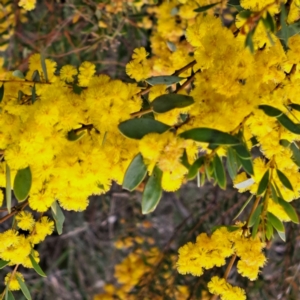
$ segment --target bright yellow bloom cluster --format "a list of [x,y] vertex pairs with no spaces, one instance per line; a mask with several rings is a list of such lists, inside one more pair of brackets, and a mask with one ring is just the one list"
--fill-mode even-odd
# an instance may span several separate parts
[[15,272],[12,277],[12,273],[8,273],[5,278],[5,285],[9,285],[9,290],[14,291],[20,290],[20,286],[18,281],[17,279],[17,275],[24,283],[24,278],[22,274],[18,272]]
[[246,300],[246,296],[244,290],[238,287],[235,287],[229,284],[225,279],[214,276],[208,284],[208,286],[210,293],[218,295],[221,297],[221,300]]
[[25,10],[30,11],[34,9],[36,5],[36,0],[20,0],[18,5],[24,8]]

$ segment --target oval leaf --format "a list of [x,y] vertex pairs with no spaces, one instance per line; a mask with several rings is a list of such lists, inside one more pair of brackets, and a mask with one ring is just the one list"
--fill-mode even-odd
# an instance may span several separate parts
[[76,141],[82,138],[86,133],[86,131],[85,130],[78,133],[75,132],[77,131],[72,130],[70,131],[69,131],[67,135],[67,139],[70,141]]
[[236,145],[240,144],[240,141],[235,137],[229,134],[215,129],[207,128],[196,128],[189,130],[182,133],[179,136],[185,139],[191,139],[195,141],[209,143],[220,145]]
[[258,205],[257,207],[251,216],[248,223],[248,227],[252,227],[257,221],[258,218],[259,220],[262,209],[262,204]]
[[273,202],[278,203],[278,198],[276,190],[273,184],[271,184],[271,193]]
[[167,94],[157,97],[151,104],[152,108],[155,113],[164,113],[176,108],[183,108],[192,105],[194,102],[193,97],[185,95],[177,94]]
[[282,116],[277,117],[277,119],[281,125],[291,132],[295,134],[300,134],[300,125],[298,124],[296,124],[292,121],[284,114],[280,115]]
[[279,232],[283,232],[285,231],[283,223],[274,215],[270,212],[268,212],[267,215],[268,219],[276,230]]
[[239,160],[243,168],[249,175],[253,176],[254,174],[253,165],[252,160],[239,158]]
[[257,193],[257,195],[262,195],[266,190],[268,186],[269,180],[269,169],[268,169],[263,176],[260,182],[259,183]]
[[7,300],[15,300],[15,299],[12,292],[9,290],[7,292]]
[[278,232],[279,237],[283,240],[282,241],[286,242],[286,237],[285,232]]
[[176,76],[154,76],[156,77],[152,77],[145,80],[147,83],[153,86],[156,85],[165,85],[169,86],[176,83],[186,78],[184,78]]
[[295,163],[299,168],[300,166],[300,151],[298,147],[295,143],[291,143],[290,146],[291,151],[292,149],[293,154],[292,158]]
[[16,70],[14,71],[13,71],[12,75],[15,77],[17,77],[21,79],[25,79],[24,75],[20,70]]
[[289,180],[285,175],[284,173],[277,169],[276,172],[277,170],[277,174],[281,182],[284,186],[292,191],[293,191],[293,188]]
[[35,260],[33,256],[30,253],[29,257],[31,262],[34,269],[39,275],[43,277],[47,277],[45,273],[43,271],[39,265]]
[[215,177],[217,182],[222,189],[226,189],[226,176],[222,161],[221,161],[220,157],[216,154],[215,154],[213,162],[214,172]]
[[203,156],[201,157],[199,157],[193,164],[189,169],[187,176],[187,179],[191,180],[195,178],[196,177],[198,172],[199,172],[199,168],[203,165],[204,165],[204,163],[205,157]]
[[130,164],[125,173],[124,179],[122,184],[123,188],[132,191],[143,181],[147,173],[147,168],[143,160],[143,156],[139,153],[140,154],[136,155]]
[[268,105],[259,105],[259,107],[258,108],[263,110],[265,114],[271,117],[278,117],[284,113],[278,109]]
[[243,159],[251,159],[251,155],[248,149],[244,145],[240,144],[241,145],[237,145],[232,147],[236,152],[239,157]]
[[298,110],[296,111],[300,111],[300,105],[298,104],[292,103],[287,105],[293,109]]
[[30,167],[26,167],[28,168],[18,170],[14,180],[14,184],[13,187],[14,193],[18,201],[24,201],[27,197],[30,191],[31,186],[32,182],[32,176],[31,172]]
[[146,135],[150,133],[163,133],[172,127],[160,122],[153,119],[143,118],[139,118],[137,119],[131,119],[123,122],[118,125],[118,128],[121,133],[125,136],[129,138],[136,139],[141,139]]
[[20,286],[24,296],[25,296],[27,300],[31,300],[32,299],[29,291],[25,283],[26,282],[23,282],[21,278],[16,274],[16,278]]
[[236,216],[235,216],[233,220],[237,219],[244,210],[254,197],[254,195],[251,195],[248,199],[244,204]]
[[162,193],[161,181],[162,177],[162,172],[158,167],[154,167],[153,173],[150,177],[147,183],[143,192],[142,201],[142,213],[145,214],[149,213],[155,210],[160,200]]
[[199,7],[193,11],[196,12],[204,12],[210,9],[211,8],[212,8],[217,5],[221,3],[222,2],[218,2],[216,3],[215,3]]
[[280,198],[278,198],[278,204],[281,205],[284,210],[289,217],[294,223],[299,224],[299,221],[298,216],[295,210],[291,204]]
[[61,208],[57,202],[58,201],[54,201],[51,206],[52,215],[55,221],[57,233],[60,235],[62,234],[63,230],[63,226],[65,219],[65,217]]
[[4,82],[0,88],[0,104],[2,102],[4,94]]
[[9,261],[1,260],[0,261],[0,269],[1,269],[8,265]]
[[227,155],[226,166],[229,174],[232,180],[234,180],[237,174],[239,167],[240,166],[239,161],[236,156],[236,153],[230,146],[227,150]]

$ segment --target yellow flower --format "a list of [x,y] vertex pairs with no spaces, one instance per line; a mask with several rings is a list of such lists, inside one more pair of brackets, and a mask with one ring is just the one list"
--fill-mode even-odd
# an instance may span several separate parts
[[24,278],[22,274],[18,272],[16,272],[12,278],[12,273],[8,273],[5,278],[5,285],[7,286],[9,283],[9,290],[14,291],[20,290],[20,286],[18,281],[17,279],[17,275],[24,283]]
[[70,65],[64,65],[60,71],[60,78],[65,81],[69,83],[74,81],[74,76],[77,75],[77,70],[74,66]]
[[18,4],[19,6],[24,8],[25,10],[30,11],[34,9],[36,4],[36,0],[20,0]]
[[132,54],[132,59],[136,62],[141,62],[147,58],[148,54],[145,49],[146,48],[142,47],[140,48],[136,48],[134,51],[133,56]]
[[16,215],[16,219],[18,223],[18,227],[22,229],[23,230],[31,230],[34,225],[35,221],[33,217],[32,213],[31,213],[27,211],[22,211]]

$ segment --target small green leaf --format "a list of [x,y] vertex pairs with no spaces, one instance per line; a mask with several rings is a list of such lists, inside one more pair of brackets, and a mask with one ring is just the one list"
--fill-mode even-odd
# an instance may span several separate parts
[[269,169],[268,169],[263,176],[260,182],[259,183],[257,193],[257,195],[262,195],[266,190],[268,186],[269,182]]
[[219,2],[215,3],[199,7],[198,8],[193,11],[195,12],[204,12],[208,10],[221,3],[222,2]]
[[278,230],[278,234],[282,241],[286,242],[286,237],[285,232],[279,232]]
[[277,119],[281,125],[291,132],[296,134],[300,134],[300,125],[298,124],[296,124],[292,121],[284,114],[280,115],[282,116],[277,117]]
[[226,176],[222,161],[221,160],[220,158],[216,153],[213,160],[214,173],[216,180],[219,185],[222,189],[226,189]]
[[240,4],[240,0],[229,0],[227,3],[227,4],[229,7],[233,7],[239,12],[243,11],[244,9]]
[[279,142],[281,146],[285,147],[286,148],[290,146],[291,144],[288,140],[284,139],[281,139]]
[[35,70],[32,75],[32,81],[36,82],[40,82],[41,81],[39,71],[37,70]]
[[243,10],[239,12],[237,16],[238,17],[242,18],[243,19],[248,19],[252,14],[253,13],[249,10]]
[[62,234],[63,230],[63,226],[65,219],[65,217],[61,208],[57,202],[58,201],[54,201],[51,206],[51,209],[52,215],[55,221],[57,233],[60,235]]
[[78,95],[80,95],[83,90],[83,88],[74,83],[73,86],[73,92]]
[[239,161],[237,158],[236,153],[230,146],[227,150],[227,155],[226,166],[229,174],[232,180],[234,180],[237,174],[238,170],[240,166]]
[[274,203],[278,203],[278,198],[276,190],[273,184],[269,185],[271,186],[271,191],[272,199]]
[[167,94],[159,96],[151,103],[152,108],[155,113],[163,113],[167,112],[176,108],[183,108],[191,105],[195,102],[194,101],[193,97],[185,95],[177,94]]
[[271,117],[278,117],[282,115],[284,113],[278,109],[268,105],[259,105],[258,108],[264,111],[265,114]]
[[248,225],[249,228],[253,226],[257,221],[258,218],[259,220],[262,209],[262,204],[258,205],[257,207],[251,216],[249,220]]
[[273,236],[273,227],[270,221],[268,220],[267,219],[266,228],[266,237],[268,240],[272,240],[271,239]]
[[176,50],[176,46],[173,42],[167,41],[167,45],[169,49],[171,52],[175,52]]
[[267,215],[268,219],[276,230],[279,232],[283,232],[285,231],[283,223],[273,214],[271,212],[267,212]]
[[252,158],[250,153],[248,149],[244,145],[240,144],[241,145],[232,146],[232,147],[236,152],[239,157],[243,159],[250,159]]
[[200,157],[196,160],[194,162],[191,167],[190,167],[187,175],[187,179],[190,180],[194,179],[197,175],[198,171],[199,173],[199,168],[203,165],[204,165],[205,158],[206,157],[202,156]]
[[11,213],[11,202],[12,198],[11,187],[11,175],[10,168],[6,162],[6,201],[8,213]]
[[142,200],[142,212],[143,214],[147,214],[154,211],[158,204],[161,198],[162,194],[161,179],[162,181],[162,171],[156,166],[153,171],[153,172],[145,186],[143,193]]
[[171,127],[165,124],[160,122],[153,119],[141,118],[136,118],[138,119],[133,119],[127,120],[119,124],[118,127],[119,131],[125,136],[129,138],[136,139],[141,139],[146,135],[150,133],[159,133],[159,134],[163,133],[171,128]]
[[43,277],[47,277],[45,273],[43,271],[39,265],[35,260],[33,256],[30,253],[29,257],[31,262],[34,269],[39,275]]
[[296,111],[300,111],[300,105],[298,104],[292,103],[287,105],[293,109],[298,110]]
[[265,27],[266,27],[266,29],[272,32],[276,31],[275,30],[275,25],[274,20],[270,13],[269,12],[268,10],[267,13],[266,18],[261,18]]
[[24,296],[25,296],[27,300],[32,300],[30,293],[25,283],[26,282],[22,282],[24,281],[16,274],[16,278],[20,286]]
[[31,171],[29,166],[25,168],[18,170],[14,180],[13,190],[16,197],[19,202],[24,201],[27,197],[30,191],[32,183],[32,176]]
[[284,4],[281,5],[280,19],[280,23],[281,27],[280,32],[281,39],[283,43],[285,50],[289,49],[288,48],[288,41],[289,35],[288,28],[286,23],[287,15],[286,9]]
[[281,206],[292,221],[293,222],[297,224],[299,224],[299,221],[298,216],[295,210],[292,205],[288,202],[287,202],[281,198],[278,198],[278,204]]
[[7,300],[15,300],[15,299],[12,292],[9,290],[7,292]]
[[249,47],[250,52],[253,53],[254,53],[254,47],[253,38],[254,30],[250,30],[252,31],[249,31],[246,37],[245,42],[245,47]]
[[237,219],[244,210],[254,197],[254,195],[251,195],[247,200],[239,211],[237,215],[235,216],[233,220]]
[[260,216],[257,218],[256,218],[253,225],[251,234],[252,238],[255,238],[258,230],[259,225],[261,220],[260,221]]
[[277,172],[277,174],[281,182],[284,186],[292,191],[293,191],[293,188],[289,180],[285,175],[285,174],[278,169],[276,170]]
[[8,265],[9,261],[1,260],[0,261],[0,269],[2,269],[6,266]]
[[4,83],[2,83],[2,86],[0,88],[0,104],[2,102],[4,94]]
[[175,76],[169,75],[171,76],[157,76],[146,79],[145,81],[149,84],[153,86],[158,85],[165,85],[169,86],[179,82],[186,78]]
[[70,141],[76,141],[81,139],[86,133],[86,131],[84,130],[80,132],[77,134],[75,130],[70,130],[72,131],[69,131],[67,135],[67,139]]
[[185,151],[184,149],[183,154],[180,159],[182,164],[188,169],[190,169],[191,165],[189,163],[186,150]]
[[138,153],[134,158],[126,170],[122,186],[125,189],[132,191],[143,181],[147,173],[147,168],[143,160],[142,154]]
[[15,77],[22,79],[25,79],[24,75],[20,70],[17,70],[13,71],[12,75]]
[[42,52],[40,57],[41,59],[41,63],[42,69],[44,76],[46,82],[48,82],[48,76],[46,64],[43,53]]
[[253,176],[254,174],[253,165],[252,160],[239,158],[239,160],[243,168],[249,175]]
[[240,141],[235,137],[229,134],[215,129],[207,128],[195,128],[181,133],[179,136],[185,139],[191,139],[195,141],[209,143],[220,145],[236,145],[240,144]]
[[36,88],[35,83],[32,88],[32,97],[31,98],[33,104],[36,100]]
[[294,142],[290,144],[290,149],[292,150],[293,154],[292,158],[295,163],[299,168],[300,166],[300,151],[297,145]]

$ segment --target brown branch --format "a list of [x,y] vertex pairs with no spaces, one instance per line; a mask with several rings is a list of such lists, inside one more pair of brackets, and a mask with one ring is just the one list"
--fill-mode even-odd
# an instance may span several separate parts
[[25,201],[25,202],[19,205],[14,206],[12,209],[11,213],[10,213],[5,216],[1,218],[0,219],[0,224],[4,222],[17,213],[24,209],[28,204],[28,200]]
[[198,70],[188,78],[187,79],[178,89],[176,89],[175,93],[177,93],[188,86],[195,78],[195,75],[199,72],[201,71],[199,70]]

